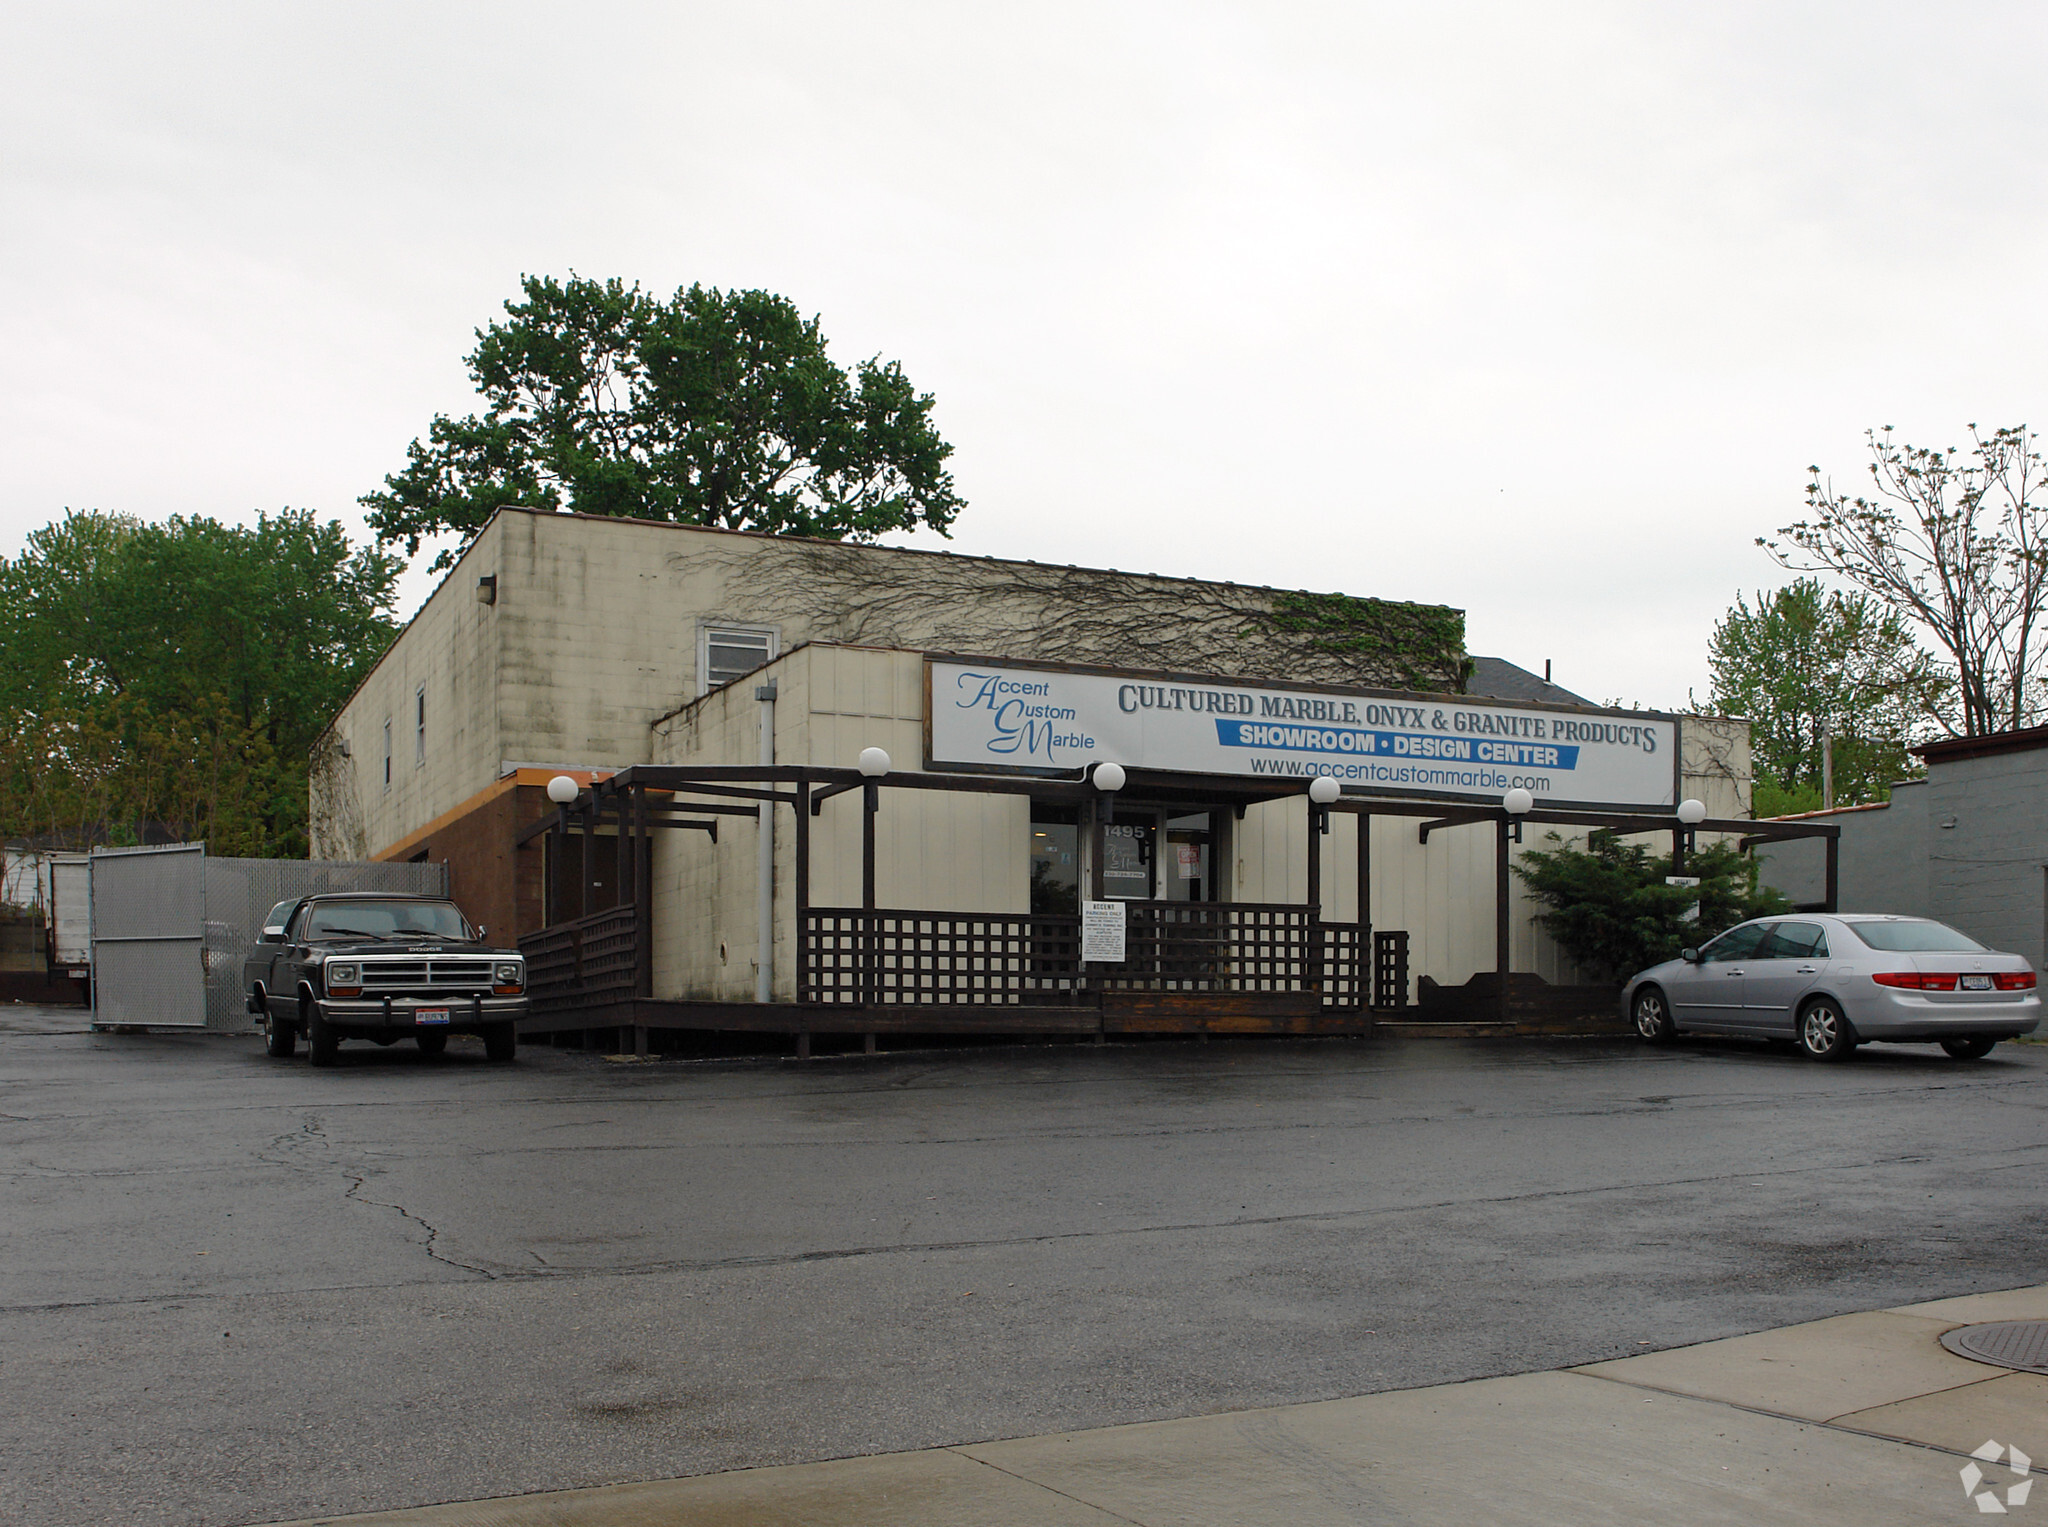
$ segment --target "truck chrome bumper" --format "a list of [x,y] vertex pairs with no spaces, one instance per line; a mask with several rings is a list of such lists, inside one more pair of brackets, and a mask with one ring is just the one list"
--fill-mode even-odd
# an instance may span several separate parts
[[[528,998],[474,995],[434,998],[392,995],[387,997],[349,999],[327,998],[317,1000],[318,1013],[330,1024],[345,1031],[407,1030],[433,1028],[456,1032],[470,1032],[524,1018],[528,1012]],[[298,1017],[296,1001],[277,1006],[279,1018]],[[425,1023],[420,1020],[420,1014],[446,1014],[445,1022],[431,1017]],[[273,996],[268,999],[275,1006],[281,1001]]]

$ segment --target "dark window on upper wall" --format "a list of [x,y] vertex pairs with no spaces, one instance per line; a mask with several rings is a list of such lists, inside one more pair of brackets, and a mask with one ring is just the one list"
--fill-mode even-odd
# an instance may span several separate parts
[[1078,914],[1080,895],[1079,817],[1077,807],[1034,801],[1031,809],[1029,870],[1030,876],[1030,911],[1039,915]]
[[392,783],[393,743],[393,729],[391,720],[386,719],[383,724],[383,788],[388,792]]
[[421,685],[416,692],[416,709],[415,716],[416,738],[416,767],[424,764],[426,753],[426,707],[425,686]]
[[749,674],[774,659],[778,652],[778,638],[775,628],[728,625],[707,625],[701,628],[701,673],[700,692],[707,692]]

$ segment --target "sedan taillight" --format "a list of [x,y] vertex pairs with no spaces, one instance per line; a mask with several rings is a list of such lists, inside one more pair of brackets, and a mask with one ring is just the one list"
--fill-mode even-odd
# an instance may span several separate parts
[[2003,991],[2025,990],[2034,989],[2037,984],[2036,972],[2030,970],[2014,973],[2009,972],[1996,974],[1994,978],[1997,989]]
[[1951,973],[1877,972],[1871,977],[1876,984],[1889,987],[1912,990],[1954,991],[1958,984],[1958,975]]

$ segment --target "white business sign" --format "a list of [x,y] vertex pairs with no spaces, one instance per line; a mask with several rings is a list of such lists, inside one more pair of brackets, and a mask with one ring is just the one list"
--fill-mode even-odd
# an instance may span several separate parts
[[1475,797],[1495,801],[1510,788],[1527,788],[1539,803],[1670,809],[1676,802],[1676,722],[1655,715],[1534,709],[1427,696],[1377,698],[1193,681],[1172,682],[1099,674],[937,662],[929,663],[931,765],[1068,771],[1099,761],[1169,771],[1306,779],[1328,774],[1352,791]]

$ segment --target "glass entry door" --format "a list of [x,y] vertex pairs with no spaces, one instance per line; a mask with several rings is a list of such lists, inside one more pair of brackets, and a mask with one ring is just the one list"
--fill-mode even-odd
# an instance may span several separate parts
[[1115,820],[1103,825],[1102,893],[1107,899],[1150,900],[1155,898],[1155,873],[1157,868],[1160,813],[1149,808],[1119,808]]
[[1160,899],[1199,902],[1217,900],[1214,872],[1214,849],[1212,813],[1202,812],[1165,816],[1165,854],[1161,869]]
[[1115,821],[1103,825],[1102,894],[1111,899],[1204,902],[1217,900],[1215,836],[1213,814],[1118,803]]

